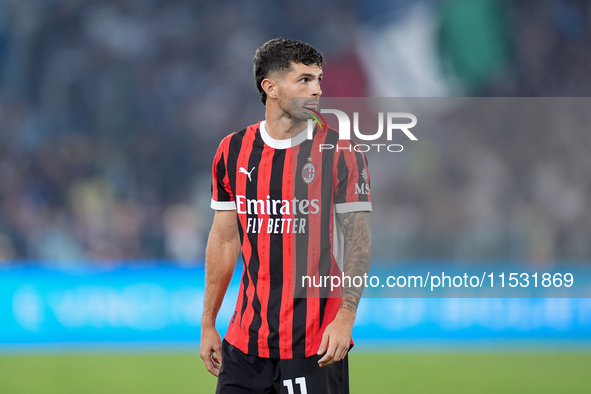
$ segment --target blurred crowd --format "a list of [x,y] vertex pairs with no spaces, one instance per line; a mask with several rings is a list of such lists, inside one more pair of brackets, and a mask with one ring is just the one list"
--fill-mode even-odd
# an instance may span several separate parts
[[[325,96],[590,96],[591,88],[591,4],[583,0],[504,1],[498,0],[345,0],[285,2],[266,0],[251,3],[226,0],[0,0],[0,261],[36,261],[67,266],[163,260],[189,266],[201,263],[212,213],[209,208],[211,159],[222,137],[264,117],[252,75],[253,52],[268,39],[282,36],[310,42],[324,53],[326,60],[323,88]],[[436,171],[450,181],[425,192],[411,182],[409,194],[431,193],[479,210],[494,190],[476,182],[483,173],[510,171],[513,165],[532,167],[523,174],[537,174],[547,200],[567,189],[572,197],[563,204],[583,204],[589,200],[590,185],[580,167],[590,163],[572,161],[590,147],[575,139],[566,141],[563,153],[540,167],[540,160],[519,159],[526,146],[512,145],[511,154],[499,155],[500,145],[477,143],[462,146],[473,154],[474,194],[454,186],[457,162],[440,160]],[[473,250],[476,221],[489,219],[456,217],[448,204],[416,205],[393,210],[391,223],[377,220],[391,234],[401,233],[398,251],[390,251],[388,239],[375,246],[379,257],[440,258],[479,257]],[[580,208],[565,221],[553,214],[543,215],[542,225],[523,225],[536,220],[515,214],[504,218],[494,245],[483,255],[488,258],[590,259],[589,238],[591,223]],[[552,248],[531,252],[527,238],[531,232],[541,232],[536,242]],[[578,236],[575,246],[561,240],[565,231]],[[425,216],[447,218],[430,229]],[[387,187],[408,186],[402,177]],[[449,232],[448,223],[463,224]],[[553,209],[539,205],[539,212],[549,212]]]
[[521,262],[530,265],[550,265],[567,262],[589,262],[591,255],[591,211],[587,208],[591,197],[590,154],[591,98],[504,98],[413,99],[410,108],[422,122],[415,132],[419,138],[417,142],[403,141],[405,149],[401,154],[390,155],[377,153],[369,154],[375,212],[371,222],[376,227],[374,254],[384,260],[406,261],[418,258],[436,261],[443,256],[464,262]]

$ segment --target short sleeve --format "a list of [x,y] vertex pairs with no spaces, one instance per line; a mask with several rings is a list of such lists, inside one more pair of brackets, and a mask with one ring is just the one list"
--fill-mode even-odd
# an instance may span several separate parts
[[212,167],[212,197],[210,207],[215,210],[236,210],[236,205],[228,177],[227,166],[227,161],[229,149],[229,137],[226,137],[221,143],[216,152]]
[[336,165],[333,171],[336,186],[334,192],[335,209],[337,213],[342,213],[358,211],[372,211],[370,188],[370,181],[367,160],[363,152],[355,150],[357,146],[354,141],[350,141],[349,149],[340,149],[335,160]]

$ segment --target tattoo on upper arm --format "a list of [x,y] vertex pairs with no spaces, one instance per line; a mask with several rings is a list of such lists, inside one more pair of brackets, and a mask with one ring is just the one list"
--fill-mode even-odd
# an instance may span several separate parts
[[[362,277],[369,272],[371,256],[371,233],[369,217],[370,212],[352,212],[336,214],[345,237],[346,245],[344,272],[345,275],[352,278],[357,277]],[[341,307],[355,313],[364,287],[356,287],[352,285],[343,289],[343,293]]]

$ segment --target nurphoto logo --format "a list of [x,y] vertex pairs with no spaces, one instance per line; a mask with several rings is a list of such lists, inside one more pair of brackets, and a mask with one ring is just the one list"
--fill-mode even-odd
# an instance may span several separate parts
[[[410,141],[417,141],[416,136],[409,130],[417,125],[417,119],[415,115],[411,113],[401,112],[378,112],[378,130],[372,134],[361,133],[359,125],[359,112],[353,112],[353,133],[357,140],[364,141],[375,141],[383,136],[385,127],[386,141],[391,142],[396,132],[402,132]],[[307,113],[310,118],[307,123],[307,139],[313,139],[313,134],[316,122],[321,130],[328,130],[328,126],[326,121],[322,114],[332,114],[336,116],[338,121],[338,126],[339,140],[351,140],[351,124],[350,117],[343,111],[335,109],[321,109],[320,112],[309,108]],[[367,152],[371,150],[381,151],[381,149],[394,153],[403,151],[404,147],[400,144],[388,143],[359,143],[352,148],[358,152]],[[332,144],[319,144],[319,151],[335,149],[338,151],[344,149],[351,149],[350,145],[346,147]],[[400,122],[401,119],[406,119],[408,122]]]

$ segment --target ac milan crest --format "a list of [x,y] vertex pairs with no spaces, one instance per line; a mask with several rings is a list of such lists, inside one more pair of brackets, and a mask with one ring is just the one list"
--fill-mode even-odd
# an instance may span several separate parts
[[303,181],[307,184],[311,183],[314,179],[316,175],[316,169],[313,163],[308,162],[310,163],[305,164],[302,171],[302,175]]

